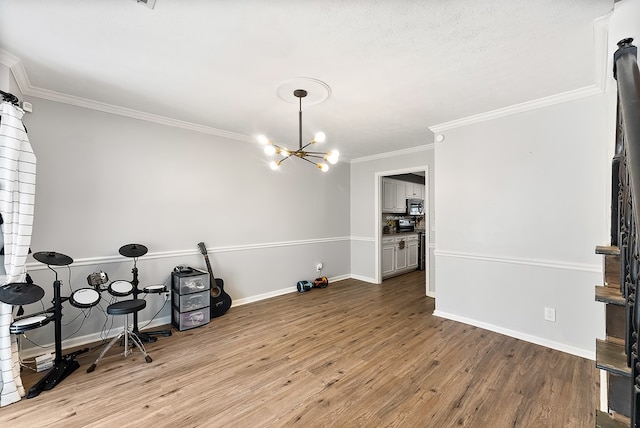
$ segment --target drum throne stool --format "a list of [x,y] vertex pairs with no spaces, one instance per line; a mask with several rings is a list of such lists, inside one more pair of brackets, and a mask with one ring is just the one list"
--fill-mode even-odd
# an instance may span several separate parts
[[147,353],[143,344],[139,337],[129,325],[129,314],[135,314],[146,307],[146,301],[142,299],[134,299],[116,302],[107,307],[107,313],[110,315],[125,315],[123,331],[112,339],[92,365],[87,369],[87,373],[93,372],[98,363],[115,343],[122,338],[124,342],[124,350],[123,354],[125,358],[134,351],[130,347],[129,342],[140,350],[144,356],[147,363],[152,363],[152,358]]

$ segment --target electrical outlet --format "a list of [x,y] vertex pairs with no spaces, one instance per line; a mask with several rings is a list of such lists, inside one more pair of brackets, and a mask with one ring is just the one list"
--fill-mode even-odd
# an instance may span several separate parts
[[555,322],[556,320],[556,315],[555,308],[544,307],[544,319],[551,322]]
[[316,267],[317,272],[320,272],[321,271],[323,267],[323,263],[318,263]]

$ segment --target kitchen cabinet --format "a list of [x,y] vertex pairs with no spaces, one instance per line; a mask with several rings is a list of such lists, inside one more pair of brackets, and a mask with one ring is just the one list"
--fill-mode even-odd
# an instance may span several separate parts
[[414,270],[418,267],[418,254],[419,236],[416,234],[402,234],[388,237],[383,237],[382,242],[381,258],[382,270],[382,277],[386,278],[408,272]]
[[405,185],[405,194],[407,199],[424,199],[424,185],[422,184],[413,183],[407,182]]
[[406,211],[406,183],[401,181],[396,181],[395,184],[396,193],[395,212],[404,214]]
[[381,263],[382,265],[382,276],[385,277],[392,275],[395,271],[395,238],[383,238],[382,243]]
[[382,212],[385,213],[396,213],[396,184],[394,180],[383,178],[382,181],[382,196],[383,201]]
[[419,260],[419,236],[413,236],[407,243],[407,267],[415,270],[418,266]]
[[389,213],[404,214],[406,211],[406,199],[424,199],[425,187],[423,184],[412,183],[383,177],[382,180],[382,213]]
[[406,241],[403,239],[399,239],[396,246],[395,263],[396,261],[396,273],[405,270],[407,266],[407,250]]
[[382,210],[383,213],[397,213],[401,214],[406,212],[406,183],[398,180],[383,178],[382,181],[382,201],[383,199]]

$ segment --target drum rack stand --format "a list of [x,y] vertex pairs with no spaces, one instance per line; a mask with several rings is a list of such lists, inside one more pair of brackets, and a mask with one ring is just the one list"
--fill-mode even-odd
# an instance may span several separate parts
[[[156,336],[163,336],[167,337],[172,335],[171,329],[154,331],[140,332],[138,328],[138,313],[134,311],[133,316],[133,328],[132,332],[136,334],[140,340],[144,343],[152,343],[158,340]],[[137,299],[138,295],[141,291],[138,287],[139,283],[138,276],[138,270],[136,265],[137,257],[134,257],[134,266],[132,272],[133,277],[131,283],[133,287],[133,299]]]
[[34,385],[28,391],[27,398],[32,398],[37,396],[44,390],[51,390],[81,365],[74,359],[78,355],[89,351],[88,347],[62,356],[61,320],[62,316],[62,310],[61,283],[57,277],[57,272],[48,265],[47,265],[55,274],[55,280],[53,284],[54,292],[54,305],[53,309],[54,313],[55,339],[55,358],[53,367]]
[[[136,244],[135,243],[125,245],[119,248],[119,253],[123,256],[133,258],[134,265],[133,266],[132,273],[133,277],[131,283],[132,285],[133,299],[137,299],[138,295],[141,291],[138,286],[139,284],[137,262],[138,257],[145,255],[148,251],[147,247],[141,244]],[[133,312],[133,331],[143,343],[151,343],[157,341],[157,336],[172,336],[171,329],[154,331],[140,332],[138,328],[138,312]],[[123,345],[123,340],[120,344]]]

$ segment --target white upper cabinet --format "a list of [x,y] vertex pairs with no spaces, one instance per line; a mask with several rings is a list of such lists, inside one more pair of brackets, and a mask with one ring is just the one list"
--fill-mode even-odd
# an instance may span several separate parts
[[382,196],[383,202],[382,207],[382,211],[386,213],[394,212],[396,204],[396,190],[394,181],[388,179],[382,178]]
[[396,204],[395,202],[396,213],[406,213],[406,183],[401,181],[395,181],[396,193]]
[[382,208],[382,213],[391,213],[404,214],[406,211],[406,199],[424,199],[425,185],[402,181],[383,177],[382,180],[382,197],[383,201]]
[[405,183],[400,181],[386,178],[382,178],[382,196],[383,202],[382,211],[385,213],[404,213],[406,210],[406,190]]
[[405,193],[407,199],[424,199],[424,185],[415,183],[411,183],[407,182],[405,187],[406,191]]

